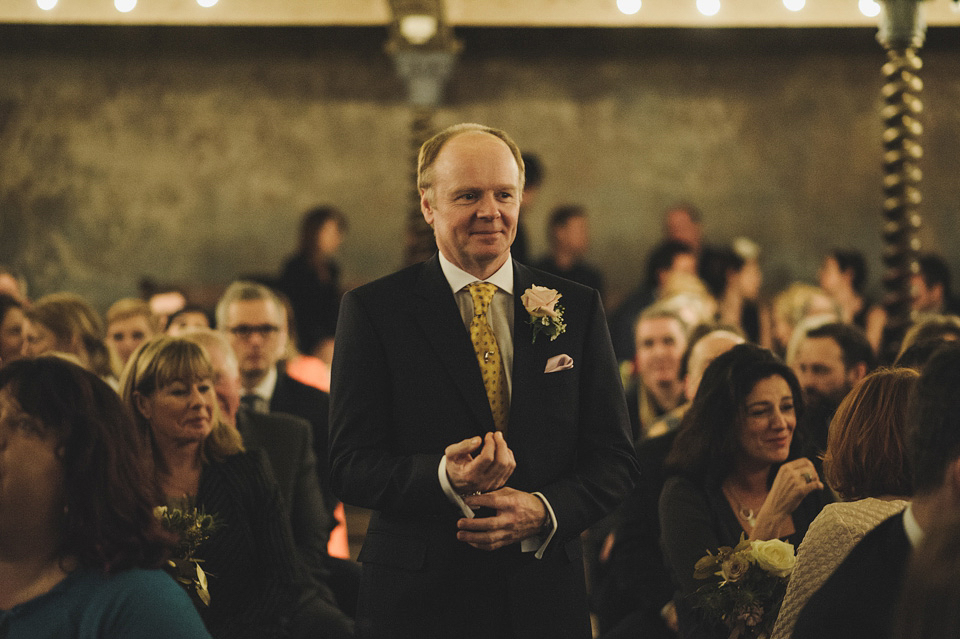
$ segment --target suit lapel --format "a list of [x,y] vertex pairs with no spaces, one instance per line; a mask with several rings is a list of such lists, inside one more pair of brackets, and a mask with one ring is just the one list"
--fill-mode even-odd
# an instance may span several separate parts
[[482,427],[482,432],[495,430],[493,420],[475,353],[449,284],[443,274],[436,254],[425,263],[414,288],[415,302],[413,311],[436,355],[461,393],[467,406]]
[[[514,327],[513,342],[514,346],[510,419],[508,429],[512,429],[524,423],[524,415],[532,398],[537,395],[537,386],[542,377],[542,368],[543,364],[538,356],[538,345],[533,343],[531,337],[531,327],[527,324],[528,314],[521,300],[524,291],[534,284],[531,272],[521,264],[514,260]],[[541,369],[537,371],[538,363]]]

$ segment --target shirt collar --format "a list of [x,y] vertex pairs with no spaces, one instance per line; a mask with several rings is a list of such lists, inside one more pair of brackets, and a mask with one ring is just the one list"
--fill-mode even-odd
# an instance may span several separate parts
[[263,380],[249,392],[255,393],[256,394],[268,402],[271,401],[277,383],[278,377],[276,366],[271,366],[267,374]]
[[903,523],[906,535],[910,543],[912,548],[916,548],[920,544],[923,539],[924,533],[916,519],[912,511],[912,503],[907,505],[903,515]]
[[[439,260],[442,271],[452,291],[456,293],[472,282],[479,281],[476,277],[462,270],[447,259],[442,252],[439,252]],[[512,258],[508,254],[508,259],[495,273],[484,281],[492,283],[505,293],[512,295],[514,286]]]

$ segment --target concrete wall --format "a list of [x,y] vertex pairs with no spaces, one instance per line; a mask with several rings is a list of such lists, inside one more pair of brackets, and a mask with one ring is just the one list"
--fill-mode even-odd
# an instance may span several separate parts
[[[360,282],[391,272],[401,263],[404,222],[411,190],[406,93],[382,47],[386,35],[382,29],[244,29],[49,27],[0,25],[0,260],[27,273],[34,296],[66,288],[88,295],[101,309],[120,296],[133,294],[142,275],[214,291],[240,273],[274,273],[292,248],[300,212],[316,203],[333,203],[344,209],[352,225],[341,256],[347,281]],[[660,211],[678,199],[692,200],[704,209],[708,235],[717,242],[745,234],[761,242],[767,280],[773,288],[795,278],[813,278],[823,252],[833,245],[855,246],[871,257],[873,286],[879,286],[880,121],[877,114],[884,56],[872,29],[780,31],[756,30],[556,30],[470,29],[459,32],[466,46],[435,122],[479,121],[504,128],[544,160],[548,177],[539,202],[526,221],[536,250],[543,249],[543,223],[553,204],[584,202],[592,213],[593,258],[606,271],[613,298],[637,281],[647,249],[658,239]],[[944,252],[958,269],[960,190],[955,171],[960,149],[960,29],[931,29],[925,49],[924,247]]]

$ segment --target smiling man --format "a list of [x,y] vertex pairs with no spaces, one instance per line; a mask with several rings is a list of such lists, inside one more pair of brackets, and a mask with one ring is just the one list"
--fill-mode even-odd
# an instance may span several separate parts
[[361,637],[590,637],[579,534],[615,507],[632,487],[637,472],[623,396],[599,297],[595,290],[522,266],[511,258],[524,182],[524,167],[519,150],[505,132],[468,123],[448,128],[425,143],[419,154],[418,179],[422,213],[434,230],[439,251],[433,258],[348,293],[342,301],[332,373],[330,454],[332,485],[343,501],[374,510],[360,557],[364,569],[356,630]]

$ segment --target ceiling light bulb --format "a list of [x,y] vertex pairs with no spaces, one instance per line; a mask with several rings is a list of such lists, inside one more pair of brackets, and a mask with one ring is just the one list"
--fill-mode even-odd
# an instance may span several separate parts
[[197,0],[198,5],[204,8],[209,8],[215,6],[219,0]]
[[720,4],[720,0],[697,0],[696,4],[699,11],[706,16],[711,16],[716,15],[719,11],[721,6]]
[[138,0],[114,0],[114,4],[117,10],[121,12],[126,13],[132,11],[136,6]]
[[420,45],[424,44],[436,35],[438,27],[438,22],[436,16],[415,14],[405,16],[399,20],[399,29],[402,36],[410,43],[416,45]]
[[52,10],[57,4],[58,0],[37,0],[37,6],[41,9],[47,11]]
[[642,0],[617,0],[617,7],[623,14],[630,15],[636,14],[642,8]]
[[783,4],[788,10],[796,12],[802,10],[805,6],[806,0],[783,0]]
[[881,8],[879,4],[874,0],[859,0],[859,8],[862,14],[868,17],[875,17],[879,15]]

